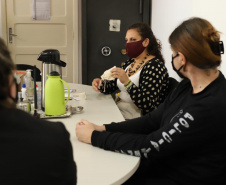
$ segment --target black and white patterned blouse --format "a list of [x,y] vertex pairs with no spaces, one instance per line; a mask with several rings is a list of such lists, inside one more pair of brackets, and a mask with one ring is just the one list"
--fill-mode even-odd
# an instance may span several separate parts
[[[136,106],[142,110],[142,114],[144,115],[153,110],[157,108],[165,99],[168,93],[169,81],[169,77],[168,72],[163,62],[161,61],[157,58],[153,58],[146,63],[141,70],[139,82],[139,87],[138,87],[134,84],[129,88],[127,90],[132,100]],[[116,80],[102,82],[107,84],[101,86],[100,92],[106,94],[110,94],[118,90],[117,82],[117,78]],[[127,66],[131,64],[134,60],[135,59],[128,59],[121,67],[125,70]],[[104,88],[105,85],[105,90]]]

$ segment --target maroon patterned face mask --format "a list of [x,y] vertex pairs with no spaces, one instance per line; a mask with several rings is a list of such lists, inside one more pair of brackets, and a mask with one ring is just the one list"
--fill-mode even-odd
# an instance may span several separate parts
[[126,43],[126,51],[127,55],[131,58],[135,58],[139,56],[145,49],[145,48],[142,43],[145,39],[142,40],[134,42]]

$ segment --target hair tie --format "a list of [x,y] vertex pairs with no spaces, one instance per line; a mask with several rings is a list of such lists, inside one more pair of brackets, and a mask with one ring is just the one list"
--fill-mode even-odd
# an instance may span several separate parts
[[214,42],[210,44],[211,49],[213,52],[213,53],[217,55],[224,54],[224,48],[223,41],[218,41],[220,42]]

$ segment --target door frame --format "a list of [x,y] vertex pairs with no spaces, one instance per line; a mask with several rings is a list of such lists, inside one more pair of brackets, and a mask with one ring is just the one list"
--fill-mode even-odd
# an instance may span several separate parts
[[5,41],[6,42],[8,43],[7,33],[6,29],[7,31],[6,27],[7,29],[6,22],[6,7],[5,9],[6,5],[6,0],[1,0],[1,16],[2,20],[1,18],[2,24],[2,37]]
[[[80,83],[81,81],[79,77],[79,76],[81,72],[80,68],[81,62],[81,57],[79,52],[79,48],[81,48],[81,43],[79,43],[79,3],[80,0],[73,0],[74,7],[73,8],[73,21],[74,19],[73,26],[73,48],[74,48],[73,53],[73,72],[73,83]],[[6,3],[7,0],[1,0],[1,9],[2,27],[2,37],[6,42],[8,46],[8,36],[7,23],[6,18],[7,20]]]
[[[79,14],[80,23],[79,21],[80,34],[79,35],[81,39],[81,51],[79,51],[81,57],[80,60],[80,71],[82,71],[82,73],[80,77],[82,85],[83,84],[87,84],[88,80],[87,76],[88,76],[87,71],[88,67],[87,56],[87,34],[86,19],[87,21],[86,14],[86,5],[87,0],[79,0],[79,6],[81,11]],[[140,13],[143,13],[143,22],[149,24],[147,25],[151,25],[151,16],[152,0],[140,0],[141,8],[143,8],[143,12]],[[149,17],[149,19],[147,18],[145,17]],[[150,14],[149,15],[149,16],[146,15]]]

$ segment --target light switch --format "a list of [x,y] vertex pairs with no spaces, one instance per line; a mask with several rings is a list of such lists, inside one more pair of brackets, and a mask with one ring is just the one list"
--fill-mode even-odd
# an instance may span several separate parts
[[109,22],[110,27],[109,25],[109,31],[113,31],[120,32],[120,30],[121,20],[116,20],[110,19]]

